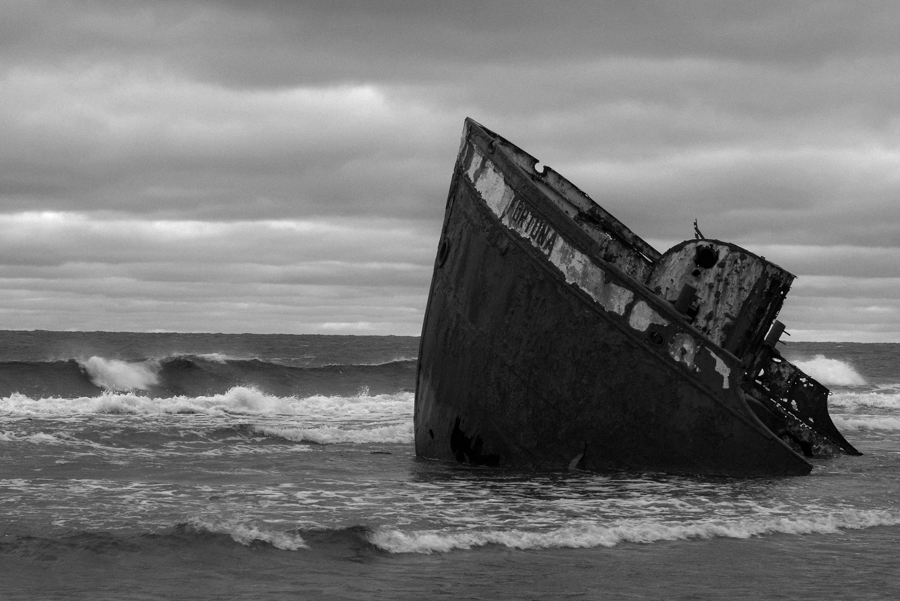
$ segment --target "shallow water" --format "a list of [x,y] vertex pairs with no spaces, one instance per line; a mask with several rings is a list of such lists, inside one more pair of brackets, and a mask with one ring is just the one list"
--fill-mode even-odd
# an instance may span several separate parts
[[[582,598],[884,598],[900,591],[895,551],[900,533],[900,484],[900,345],[790,345],[784,352],[835,391],[829,404],[837,425],[864,456],[816,460],[812,475],[802,478],[741,480],[679,477],[656,474],[597,474],[581,472],[519,472],[441,464],[414,458],[412,438],[415,338],[191,336],[42,333],[46,354],[32,332],[26,344],[7,331],[1,368],[8,394],[0,400],[0,595],[10,599],[214,599],[218,598],[417,599],[427,595],[465,599]],[[39,384],[80,392],[41,396]],[[28,379],[36,370],[44,374],[44,384]],[[62,337],[69,355],[59,355]]]

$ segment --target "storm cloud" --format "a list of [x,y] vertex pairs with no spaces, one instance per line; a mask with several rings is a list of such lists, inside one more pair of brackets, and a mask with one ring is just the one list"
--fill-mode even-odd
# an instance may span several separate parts
[[0,52],[0,328],[418,334],[447,191],[464,118],[470,116],[522,147],[567,177],[659,250],[693,235],[695,217],[707,236],[741,244],[799,276],[781,314],[795,340],[900,340],[900,145],[896,76],[900,66],[900,9],[892,2],[447,2],[3,1]]

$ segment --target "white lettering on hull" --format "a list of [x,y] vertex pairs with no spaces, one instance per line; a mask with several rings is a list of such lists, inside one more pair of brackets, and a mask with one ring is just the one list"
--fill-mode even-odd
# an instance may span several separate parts
[[[634,292],[607,279],[606,273],[586,255],[565,240],[540,216],[533,213],[526,203],[516,201],[514,190],[508,186],[502,173],[477,148],[473,148],[473,154],[466,174],[485,203],[507,228],[519,234],[545,255],[550,263],[562,274],[567,282],[580,288],[605,310],[623,316],[634,299]],[[669,347],[669,354],[674,361],[682,363],[690,370],[696,370],[694,359],[699,346],[689,334],[680,332],[673,337]],[[632,307],[628,320],[629,327],[644,333],[652,323],[665,326],[670,323],[642,299]],[[723,378],[723,388],[728,389],[730,370],[726,363],[711,350],[706,348],[716,363],[715,369]]]
[[514,191],[506,183],[502,174],[476,148],[467,175],[489,208],[500,218],[504,225],[527,239],[547,256],[548,260],[562,273],[567,282],[580,288],[606,310],[622,316],[633,299],[633,292],[612,282],[607,282],[605,272],[585,255],[563,239],[540,217],[532,213],[524,203],[514,203]]

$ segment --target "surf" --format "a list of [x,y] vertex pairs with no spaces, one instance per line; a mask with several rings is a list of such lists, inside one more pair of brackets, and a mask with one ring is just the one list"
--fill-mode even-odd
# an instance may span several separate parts
[[364,389],[376,394],[411,391],[414,384],[415,361],[406,359],[368,364],[334,364],[311,366],[298,366],[271,360],[234,358],[220,353],[208,353],[199,355],[181,354],[135,360],[127,360],[93,355],[86,358],[73,358],[48,361],[0,361],[0,396],[7,397],[17,393],[32,397],[70,398],[84,396],[99,397],[112,392],[128,392],[144,396],[187,396],[198,397],[224,393],[237,387],[251,387],[275,396],[350,395]]
[[626,520],[607,524],[590,522],[543,530],[501,529],[478,529],[462,531],[431,530],[405,531],[393,528],[377,529],[366,537],[375,546],[391,553],[414,553],[418,554],[447,553],[454,550],[466,550],[491,545],[522,550],[538,550],[554,548],[579,548],[614,547],[623,543],[647,544],[666,541],[724,538],[744,539],[774,534],[833,534],[845,530],[900,525],[900,513],[886,510],[844,510],[802,517],[773,517],[727,520],[698,520],[679,523],[648,520]]

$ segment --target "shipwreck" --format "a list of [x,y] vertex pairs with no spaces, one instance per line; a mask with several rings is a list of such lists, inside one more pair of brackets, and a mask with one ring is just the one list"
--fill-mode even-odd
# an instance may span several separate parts
[[552,168],[536,169],[538,160],[497,134],[467,118],[450,187],[420,343],[415,400],[415,448],[420,457],[477,465],[598,470],[630,470],[743,477],[804,475],[813,468],[808,458],[839,453],[859,454],[834,425],[826,407],[829,390],[785,359],[775,348],[784,326],[776,320],[794,276],[776,265],[732,243],[695,236],[661,254]]

